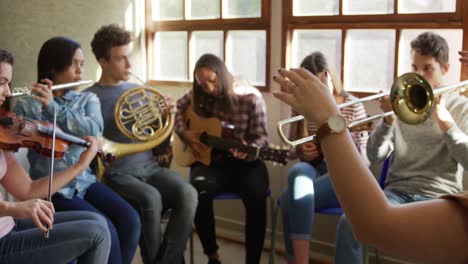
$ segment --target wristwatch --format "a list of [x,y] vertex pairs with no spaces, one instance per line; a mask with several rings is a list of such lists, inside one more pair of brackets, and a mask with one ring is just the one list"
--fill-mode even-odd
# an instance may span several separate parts
[[328,136],[332,134],[338,134],[344,131],[347,127],[346,122],[343,116],[339,114],[332,116],[328,118],[327,122],[321,125],[317,131],[316,136],[316,140],[320,143],[321,140]]

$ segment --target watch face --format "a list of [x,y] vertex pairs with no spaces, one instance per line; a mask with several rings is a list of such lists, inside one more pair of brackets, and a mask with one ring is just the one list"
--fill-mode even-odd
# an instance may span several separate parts
[[340,115],[336,115],[331,117],[330,116],[328,123],[331,130],[336,133],[339,133],[345,130],[346,126],[346,123],[344,117]]

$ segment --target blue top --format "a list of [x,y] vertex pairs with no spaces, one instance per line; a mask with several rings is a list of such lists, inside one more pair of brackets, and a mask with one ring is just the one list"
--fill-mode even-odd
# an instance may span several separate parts
[[[101,111],[101,105],[99,100],[94,94],[69,90],[61,97],[55,97],[47,107],[43,107],[41,103],[28,96],[24,96],[17,101],[13,108],[15,113],[19,116],[24,116],[36,120],[44,120],[53,123],[54,108],[57,108],[57,126],[65,132],[78,137],[91,136],[99,136],[103,130],[103,121]],[[66,198],[71,199],[75,194],[83,199],[89,186],[98,180],[89,167],[58,191]],[[28,158],[30,165],[30,174],[31,178],[35,179],[49,175],[50,158],[39,154],[34,151],[28,151]],[[54,160],[54,173],[64,170],[77,162],[81,154],[85,149],[84,147],[72,144],[63,158]]]

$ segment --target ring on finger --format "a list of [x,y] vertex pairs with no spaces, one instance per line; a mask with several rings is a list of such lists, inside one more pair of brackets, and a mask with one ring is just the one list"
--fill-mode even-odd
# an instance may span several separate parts
[[287,85],[287,87],[289,91],[290,92],[292,93],[297,87],[297,85],[295,83],[291,82]]

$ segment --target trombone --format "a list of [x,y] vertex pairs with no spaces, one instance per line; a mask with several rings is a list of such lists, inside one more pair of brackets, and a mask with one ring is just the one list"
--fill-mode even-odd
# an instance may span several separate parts
[[[453,85],[439,88],[434,90],[426,79],[417,73],[406,73],[397,78],[392,85],[390,93],[385,92],[337,105],[339,109],[355,104],[374,100],[390,94],[390,98],[393,110],[350,123],[346,126],[350,128],[364,124],[376,119],[380,119],[393,114],[397,115],[400,120],[408,124],[418,124],[424,122],[431,114],[434,102],[434,96],[459,90],[464,91],[468,86],[468,80],[463,81]],[[315,139],[315,135],[311,135],[297,140],[289,140],[285,134],[283,128],[284,125],[303,120],[305,116],[299,115],[286,119],[282,120],[277,123],[277,130],[282,140],[288,145],[296,146]]]
[[[80,81],[67,83],[55,85],[54,85],[50,88],[54,91],[55,90],[59,90],[77,86],[89,84],[93,82],[92,80],[82,80]],[[31,95],[32,87],[14,87],[16,88],[12,88],[12,97],[26,95]]]

